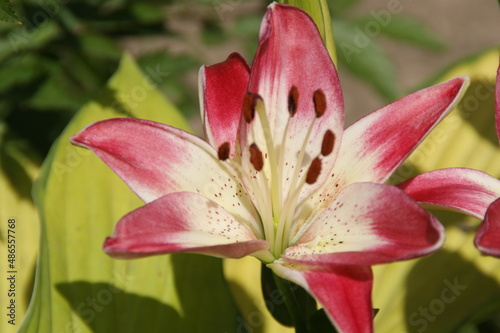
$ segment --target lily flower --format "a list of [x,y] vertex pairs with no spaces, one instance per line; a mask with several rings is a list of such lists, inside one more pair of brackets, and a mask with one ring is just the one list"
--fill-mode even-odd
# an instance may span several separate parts
[[[498,199],[491,204],[486,213],[486,217],[476,234],[474,241],[474,243],[479,250],[484,254],[493,256],[500,257],[500,199]],[[496,113],[495,115],[497,135],[500,140],[500,64],[497,71],[495,95]]]
[[[231,54],[225,62],[200,68],[200,98],[206,141],[176,128],[145,120],[125,118],[111,119],[91,124],[71,139],[74,144],[91,149],[147,204],[121,218],[112,236],[106,239],[103,251],[115,258],[134,258],[166,253],[187,252],[226,258],[253,256],[265,263],[276,275],[300,285],[320,302],[334,325],[342,332],[373,332],[373,314],[371,295],[373,277],[370,266],[426,255],[438,249],[444,242],[443,226],[401,188],[383,184],[431,130],[457,103],[469,83],[467,77],[458,77],[446,82],[411,94],[366,116],[344,130],[344,104],[337,72],[312,19],[299,8],[271,3],[261,25],[258,49],[251,69],[239,54]],[[425,182],[413,182],[413,187],[406,184],[409,193],[422,193],[423,202],[430,198]],[[478,204],[484,211],[493,200],[486,195]],[[454,184],[460,186],[461,170],[450,170],[455,173]],[[443,189],[445,184],[436,180],[434,188]],[[455,199],[468,193],[466,185]],[[470,182],[484,192],[473,176]],[[446,170],[438,175],[446,178]],[[463,208],[460,202],[454,205]]]

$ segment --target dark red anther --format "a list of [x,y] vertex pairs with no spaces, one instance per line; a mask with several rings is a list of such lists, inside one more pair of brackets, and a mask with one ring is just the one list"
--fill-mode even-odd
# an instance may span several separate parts
[[306,177],[306,183],[309,184],[314,184],[317,180],[321,171],[321,161],[317,156],[311,163],[308,170]]
[[319,118],[325,113],[327,104],[326,102],[326,98],[323,91],[319,89],[314,92],[313,97],[314,105],[315,109],[316,117]]
[[289,92],[288,99],[288,110],[290,114],[290,117],[292,117],[296,114],[297,110],[298,101],[299,95],[298,90],[296,86],[292,86]]
[[249,146],[250,153],[250,161],[254,167],[257,171],[261,171],[263,167],[263,154],[255,143],[254,143]]
[[218,149],[218,156],[219,160],[224,161],[229,158],[230,150],[230,146],[229,142],[224,142]]
[[334,145],[335,141],[335,137],[334,133],[330,130],[327,130],[324,135],[323,142],[322,140],[321,154],[324,156],[328,156],[333,150]]
[[244,97],[243,106],[243,115],[247,123],[249,123],[254,119],[255,113],[256,99],[256,95],[250,92],[247,92]]
[[248,92],[245,95],[243,103],[243,115],[247,123],[249,123],[254,119],[255,115],[255,112],[259,99],[262,103],[262,98],[259,94]]

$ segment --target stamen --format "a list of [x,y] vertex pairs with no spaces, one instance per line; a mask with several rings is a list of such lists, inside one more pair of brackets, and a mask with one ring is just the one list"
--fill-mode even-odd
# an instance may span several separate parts
[[263,167],[263,157],[262,153],[258,147],[254,142],[253,144],[251,144],[249,148],[250,150],[250,161],[254,167],[257,171],[261,171]]
[[311,185],[315,183],[321,171],[321,161],[317,156],[311,163],[308,170],[306,178],[306,183]]
[[258,95],[250,92],[247,92],[244,97],[243,106],[243,115],[247,123],[251,123],[255,116],[255,109],[257,101],[259,97]]
[[297,110],[298,101],[299,95],[298,90],[296,86],[292,86],[289,92],[288,99],[288,110],[290,114],[290,117],[292,117],[296,114]]
[[219,147],[218,152],[218,156],[219,160],[224,161],[229,158],[230,149],[230,145],[229,142],[225,142]]
[[335,141],[335,137],[334,133],[330,130],[326,130],[324,137],[322,142],[321,153],[324,156],[328,156],[333,150],[334,145]]
[[314,92],[313,97],[314,105],[315,107],[316,117],[319,118],[325,113],[326,109],[326,98],[323,91],[319,89]]

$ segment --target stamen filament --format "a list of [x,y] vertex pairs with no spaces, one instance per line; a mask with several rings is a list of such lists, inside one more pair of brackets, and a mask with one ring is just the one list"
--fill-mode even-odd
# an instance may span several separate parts
[[[281,203],[279,200],[281,189],[278,182],[278,175],[276,166],[275,147],[269,122],[263,101],[260,97],[256,104],[256,110],[259,116],[260,123],[262,127],[262,130],[264,135],[267,148],[267,152],[270,165],[269,167],[271,175],[270,174],[271,181],[269,185],[270,195],[272,204],[273,214],[274,217],[279,217],[281,213]],[[273,223],[273,228],[275,228]]]
[[[257,189],[255,186],[255,181],[252,180],[253,176],[250,175],[252,173],[244,172],[241,166],[237,163],[232,160],[228,160],[230,166],[234,168],[240,174],[242,179],[250,186],[250,189],[253,194],[256,201],[257,211],[260,215],[261,220],[261,224],[263,227],[264,235],[258,234],[265,239],[271,239],[267,237],[274,237],[273,232],[274,230],[270,229],[263,221],[266,215],[269,215],[269,211],[267,201],[259,194],[263,193],[259,191],[262,187],[263,184],[258,184]],[[265,183],[264,186],[268,186]],[[269,218],[269,216],[266,217]]]
[[[289,235],[294,219],[293,220],[295,209],[287,209],[285,219],[283,223],[283,229],[280,237],[283,242],[279,245],[282,253],[289,245]],[[295,203],[297,202],[298,198],[303,187],[306,182],[305,177],[302,178],[296,190],[293,192],[289,201],[287,201],[287,208],[289,207],[288,202],[295,204],[291,207],[299,207]]]
[[293,213],[290,218],[290,211],[294,212],[296,207],[295,204],[298,199],[300,192],[302,188],[305,183],[306,176],[303,176],[300,182],[298,187],[294,189],[298,179],[303,159],[305,154],[306,148],[308,142],[315,124],[317,118],[314,118],[311,124],[308,129],[308,131],[304,140],[297,159],[297,166],[294,172],[289,192],[288,197],[282,211],[286,212],[281,216],[278,224],[278,228],[276,232],[276,248],[282,251],[286,248],[288,238],[287,234],[285,238],[285,231],[290,229],[291,220],[293,220]]
[[[279,153],[278,164],[276,164],[278,169],[277,171],[279,175],[283,175],[284,163],[284,154],[288,138],[287,134],[290,122],[291,117],[290,116],[287,120],[284,131],[282,140],[282,144]],[[282,189],[283,184],[282,186],[283,177],[279,177],[278,179],[278,183],[279,189]],[[279,193],[279,201],[281,207],[282,201],[282,192],[284,191],[278,191]],[[276,225],[275,228],[277,227]]]
[[[253,193],[258,193],[253,186],[253,183],[250,178],[248,173],[243,171],[242,167],[236,162],[230,159],[228,159],[229,164],[234,170],[240,174],[242,180],[247,183],[250,187]],[[263,204],[266,202],[262,199],[262,197],[255,195],[255,200],[257,200],[257,205],[256,209],[257,213],[261,214],[263,214],[259,212],[266,212],[267,205]],[[257,236],[266,238],[266,231],[264,227],[264,235],[258,230],[254,230]]]

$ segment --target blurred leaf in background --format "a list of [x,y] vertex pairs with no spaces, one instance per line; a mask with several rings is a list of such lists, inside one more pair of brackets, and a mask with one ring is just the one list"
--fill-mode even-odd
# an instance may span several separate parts
[[[12,132],[28,140],[43,157],[52,143],[78,109],[98,93],[116,68],[123,48],[130,39],[141,40],[175,35],[165,24],[166,14],[173,1],[105,1],[101,0],[49,1],[23,0],[14,2],[15,10],[24,25],[16,25],[4,22],[0,22],[0,105],[0,116]],[[175,80],[183,76],[186,65],[199,68],[200,62],[189,55],[179,56],[165,55],[164,48],[160,52],[154,49],[148,55],[163,65],[169,62],[171,79],[169,82],[177,82],[177,89],[172,89],[172,94],[176,96],[181,95],[184,100],[191,100],[196,91],[190,93],[187,99],[185,91],[193,89],[182,86],[183,80]],[[146,58],[144,66],[151,66]]]
[[356,16],[351,13],[360,0],[329,0],[336,45],[340,66],[343,66],[353,74],[372,86],[388,103],[401,96],[403,92],[399,90],[395,78],[395,68],[392,60],[385,53],[380,43],[379,36],[411,44],[415,46],[437,51],[445,50],[445,43],[421,22],[402,13],[403,5],[398,1],[389,1],[384,8],[373,10],[362,16]]

